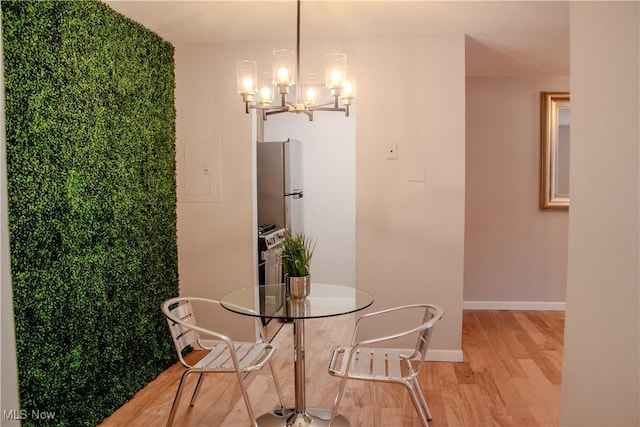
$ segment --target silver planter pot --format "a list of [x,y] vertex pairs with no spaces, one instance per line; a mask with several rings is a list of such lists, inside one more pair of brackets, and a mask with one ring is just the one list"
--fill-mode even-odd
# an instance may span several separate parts
[[288,277],[289,281],[289,293],[292,298],[303,298],[307,297],[310,293],[311,287],[311,275],[295,277],[290,276]]

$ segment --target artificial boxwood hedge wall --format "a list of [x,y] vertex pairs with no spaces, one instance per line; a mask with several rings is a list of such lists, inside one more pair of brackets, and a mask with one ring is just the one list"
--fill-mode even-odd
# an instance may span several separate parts
[[[26,416],[22,425],[95,426],[175,360],[166,324],[159,307],[163,300],[178,295],[176,227],[174,70],[172,45],[97,1],[1,1],[5,68],[7,160],[11,257],[21,409]],[[32,417],[45,411],[54,415],[47,421]]]

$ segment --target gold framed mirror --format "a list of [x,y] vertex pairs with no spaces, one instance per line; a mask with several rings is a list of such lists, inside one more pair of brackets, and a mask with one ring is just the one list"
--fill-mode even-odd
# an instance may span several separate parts
[[540,92],[540,123],[541,145],[540,168],[540,197],[539,204],[541,210],[568,210],[570,200],[569,194],[570,124],[570,94],[566,92]]

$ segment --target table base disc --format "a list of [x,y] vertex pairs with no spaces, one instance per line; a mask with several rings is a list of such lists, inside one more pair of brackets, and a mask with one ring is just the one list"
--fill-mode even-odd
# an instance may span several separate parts
[[[275,410],[257,417],[257,424],[261,427],[306,427],[329,426],[329,422],[331,418],[332,411],[328,409],[311,408],[307,408],[305,413],[295,413],[295,409],[287,408],[283,410]],[[352,427],[349,422],[343,415],[337,414],[331,427]]]

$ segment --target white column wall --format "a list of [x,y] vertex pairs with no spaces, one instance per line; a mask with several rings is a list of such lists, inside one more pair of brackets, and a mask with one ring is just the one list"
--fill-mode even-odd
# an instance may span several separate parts
[[[0,120],[2,127],[0,131],[0,206],[1,246],[0,250],[1,258],[0,278],[1,326],[0,381],[1,385],[0,400],[0,409],[2,416],[0,423],[4,426],[19,426],[21,422],[17,419],[8,419],[4,417],[4,411],[20,411],[17,378],[17,369],[15,339],[13,308],[9,244],[7,193],[5,120],[4,74],[3,58],[0,57]],[[0,37],[0,52],[2,52],[2,41]],[[0,18],[0,33],[2,27]]]
[[[254,168],[253,161],[255,155],[251,115],[245,115],[240,96],[236,93],[235,62],[243,58],[244,44],[238,44],[238,50],[234,44],[195,44],[175,47],[176,79],[176,159],[178,195],[177,219],[180,295],[185,296],[196,296],[219,299],[226,293],[241,287],[253,286],[255,282],[255,229],[253,191]],[[236,339],[251,339],[253,321],[221,310],[199,316],[198,320],[212,327],[219,326],[221,330]],[[209,197],[194,197],[186,190],[187,178],[202,179],[205,166],[210,180]],[[188,144],[202,144],[209,148],[210,158],[188,165],[183,154]]]
[[[463,35],[425,37],[376,37],[360,40],[357,51],[359,73],[358,78],[356,230],[356,274],[358,286],[373,292],[376,299],[372,310],[418,302],[438,303],[445,307],[446,314],[434,333],[431,348],[440,350],[442,358],[450,360],[461,358],[461,332],[464,250],[465,160],[465,43]],[[388,144],[397,144],[397,160],[386,159]],[[385,325],[377,324],[369,332],[382,332]]]
[[568,274],[566,321],[560,421],[561,426],[636,426],[640,424],[639,406],[640,392],[640,300],[640,81],[640,10],[638,2],[574,2],[570,7],[572,125],[571,150]]

